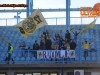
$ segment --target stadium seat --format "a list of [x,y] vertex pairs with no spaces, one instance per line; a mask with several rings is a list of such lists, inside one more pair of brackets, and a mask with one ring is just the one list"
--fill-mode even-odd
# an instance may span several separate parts
[[90,57],[89,56],[85,59],[88,61],[90,61]]
[[84,61],[86,59],[83,57],[81,57],[81,60]]
[[96,59],[96,57],[93,56],[92,59],[94,62]]
[[30,61],[30,57],[26,57],[26,61]]
[[15,60],[16,61],[20,61],[20,57],[16,57]]
[[75,60],[78,61],[79,61],[79,57],[76,57]]
[[37,59],[34,57],[31,58],[32,62],[33,61]]
[[0,62],[4,60],[2,59],[4,58],[0,57]]
[[[6,39],[12,41],[10,42],[14,42],[12,44],[14,47],[14,51],[18,51],[17,52],[13,52],[12,57],[15,57],[15,60],[19,60],[23,61],[27,60],[26,61],[32,60],[30,61],[36,61],[36,58],[32,56],[34,55],[30,52],[24,57],[22,57],[22,52],[19,48],[20,43],[24,41],[27,43],[26,46],[26,48],[30,47],[32,49],[34,41],[37,40],[38,43],[40,43],[40,38],[38,38],[38,34],[37,36],[39,29],[37,29],[34,34],[35,35],[32,35],[27,38],[23,38],[18,30],[19,29],[14,28],[16,27],[8,26],[10,27],[1,27],[0,32],[1,35],[2,33],[2,36],[6,38]],[[99,41],[100,39],[98,27],[97,25],[94,32],[92,29],[87,30],[86,33],[83,34],[78,36],[78,43],[75,53],[76,51],[76,59],[74,60],[78,61],[81,59],[83,62],[84,58],[84,48],[82,44],[80,43],[83,42],[86,40],[91,43],[94,41],[94,42],[95,43],[91,44],[89,49],[93,48],[97,48],[96,49],[98,53],[97,54],[93,53],[90,54],[89,52],[89,56],[85,59],[89,61],[91,56],[92,59],[90,60],[97,60],[96,55],[98,56],[98,60],[100,60],[100,53],[99,49],[100,51],[100,45],[99,47],[100,41]],[[53,35],[54,38],[55,34],[55,33],[60,32],[58,31],[63,30],[63,32],[64,36],[67,28],[68,28],[67,26],[63,26],[59,25],[60,26],[56,26],[52,25],[54,26],[45,26],[45,28],[46,28],[50,29],[50,33],[52,33],[52,30],[54,30],[52,35]],[[1,57],[5,57],[5,54],[7,54],[8,46],[9,45],[5,42],[1,40],[0,41],[2,44],[0,46],[0,51],[6,51],[1,53],[0,54],[0,60],[4,59]],[[76,25],[78,26],[73,25],[69,27],[72,28],[78,28],[83,29],[81,28],[85,26],[83,25]],[[44,27],[42,27],[41,29],[40,27],[41,33],[44,31]],[[71,33],[71,37],[74,38],[74,34]],[[64,60],[62,59],[57,60],[62,62]],[[93,40],[92,36],[93,37],[92,33],[93,35],[94,33],[94,40]],[[49,61],[52,59],[46,59]],[[79,56],[81,56],[81,57],[79,60]],[[42,59],[37,59],[39,61]],[[53,39],[52,37],[52,41],[54,41]],[[8,31],[9,29],[9,33]],[[80,55],[79,53],[80,51]]]
[[25,58],[23,57],[21,57],[21,61],[25,61]]

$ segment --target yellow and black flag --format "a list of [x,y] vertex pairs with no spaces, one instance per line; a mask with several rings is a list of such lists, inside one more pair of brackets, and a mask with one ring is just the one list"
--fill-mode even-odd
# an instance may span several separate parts
[[45,19],[39,9],[36,10],[27,18],[16,25],[15,24],[16,29],[17,27],[18,29],[22,35],[24,37],[28,37],[28,36],[33,34],[37,29],[42,27],[46,25],[47,25],[47,23]]
[[80,34],[84,34],[82,33],[86,32],[86,30],[88,30],[90,28],[94,28],[95,26],[96,18],[95,20],[91,22],[91,23],[84,27],[80,33]]

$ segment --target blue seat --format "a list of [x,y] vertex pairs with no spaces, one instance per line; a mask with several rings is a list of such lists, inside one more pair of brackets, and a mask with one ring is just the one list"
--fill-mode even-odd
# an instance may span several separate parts
[[26,61],[30,61],[30,57],[26,57]]
[[19,61],[20,59],[20,57],[16,57],[15,60],[15,61]]
[[89,56],[85,59],[88,61],[90,61],[90,57]]
[[86,59],[83,57],[81,57],[81,60],[84,61]]
[[0,57],[0,61],[3,61],[3,57]]
[[92,60],[95,61],[96,59],[96,57],[92,57]]
[[23,57],[21,57],[21,61],[25,61],[25,58]]
[[75,60],[78,61],[79,61],[79,57],[75,57]]
[[32,62],[33,61],[37,59],[34,57],[31,58]]

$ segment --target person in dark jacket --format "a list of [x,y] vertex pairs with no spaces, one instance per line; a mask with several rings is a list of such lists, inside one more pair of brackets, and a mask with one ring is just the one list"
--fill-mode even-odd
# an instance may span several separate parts
[[62,40],[62,44],[60,48],[62,50],[66,50],[65,41],[66,40]]
[[70,48],[71,50],[75,50],[76,46],[76,44],[74,40],[72,40],[72,42],[70,44]]
[[43,38],[41,38],[40,45],[40,50],[46,50],[45,45],[45,39]]
[[65,36],[65,40],[66,38],[68,43],[69,43],[71,38],[71,36],[68,30],[67,29]]
[[49,34],[48,30],[44,31],[43,34],[46,41],[47,37]]
[[33,50],[39,50],[39,43],[38,45],[37,40],[35,40],[35,43],[33,45]]
[[[76,46],[76,44],[74,40],[72,40],[72,42],[70,44],[70,50],[75,50]],[[75,61],[75,58],[72,59]]]
[[24,41],[23,41],[19,47],[20,49],[20,46],[22,50],[25,50],[26,45]]
[[74,39],[77,44],[77,37],[80,32],[75,31],[75,32],[72,31],[74,35]]
[[47,37],[46,42],[46,50],[51,50],[52,41],[51,41],[50,37]]
[[34,57],[37,58],[37,51],[36,50],[39,50],[39,43],[38,45],[37,40],[35,40],[35,43],[33,45],[33,50],[35,50],[33,53],[34,53]]
[[60,37],[59,33],[56,33],[55,36],[56,41],[58,37],[59,39]]

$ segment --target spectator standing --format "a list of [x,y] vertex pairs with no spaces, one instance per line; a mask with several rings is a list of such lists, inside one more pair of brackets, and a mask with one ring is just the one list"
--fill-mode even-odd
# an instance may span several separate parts
[[70,50],[75,50],[76,46],[76,44],[74,40],[72,40],[72,42],[70,44]]
[[25,51],[26,49],[25,50],[26,44],[25,42],[22,42],[20,46],[18,47],[21,48],[22,52],[22,57],[24,57],[26,55],[27,51]]
[[57,41],[54,41],[51,47],[52,47],[52,50],[58,50],[59,45],[55,42]]
[[66,50],[65,40],[63,40],[62,43],[61,48],[60,46],[61,50]]
[[62,44],[62,39],[61,41],[59,37],[57,37],[56,43],[57,43],[59,47],[57,48],[60,49],[60,47]]
[[52,41],[51,40],[49,36],[48,36],[46,40],[46,50],[51,50]]
[[70,43],[71,36],[68,30],[67,30],[65,35],[65,39],[67,39],[67,42]]
[[8,45],[8,49],[7,54],[8,52],[8,58],[7,56],[5,60],[7,61],[7,64],[9,64],[9,61],[12,60],[14,64],[14,61],[12,57],[13,50],[14,50],[12,45],[9,43]]
[[[75,50],[76,46],[76,44],[74,40],[72,40],[72,42],[70,44],[70,50]],[[75,57],[74,60],[75,62]]]
[[63,38],[63,34],[61,29],[59,34],[60,38],[64,39]]
[[84,44],[84,57],[86,61],[86,57],[88,56],[88,50],[89,46],[90,42],[89,44],[86,40],[84,43],[81,44]]
[[55,36],[56,41],[58,37],[59,39],[60,37],[59,33],[56,33]]
[[22,42],[20,46],[18,47],[21,47],[22,50],[25,50],[26,45],[25,42]]
[[46,41],[47,37],[49,34],[48,30],[44,31],[43,34]]
[[74,35],[74,39],[77,44],[77,37],[80,32],[79,33],[76,31],[74,32],[72,31]]
[[40,45],[40,49],[42,50],[46,50],[45,43],[45,39],[43,38],[41,38]]
[[34,52],[33,53],[35,58],[37,58],[37,51],[36,50],[38,50],[39,50],[39,43],[38,45],[37,41],[36,39],[34,45],[33,43],[33,48]]

